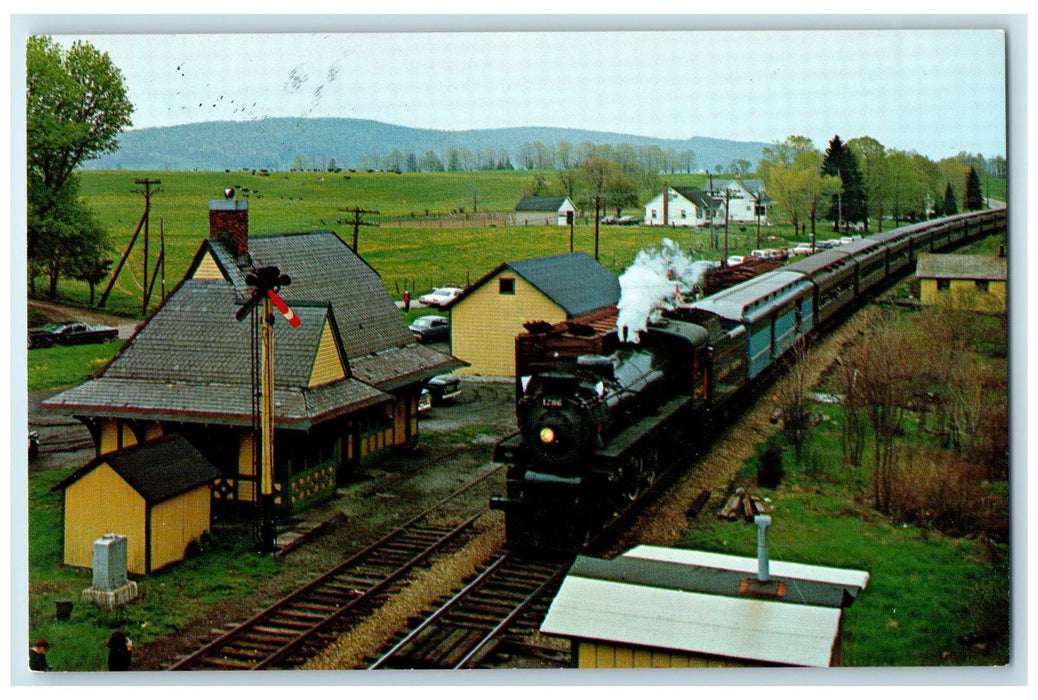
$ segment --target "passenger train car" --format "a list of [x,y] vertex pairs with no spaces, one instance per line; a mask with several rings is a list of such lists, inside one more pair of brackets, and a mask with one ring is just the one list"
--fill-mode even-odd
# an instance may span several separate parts
[[518,432],[496,445],[495,460],[509,464],[506,495],[492,498],[491,507],[505,512],[506,543],[513,548],[576,552],[653,484],[661,473],[704,442],[739,397],[751,395],[799,340],[818,336],[841,316],[911,270],[920,253],[947,250],[967,241],[1007,230],[1006,210],[1002,208],[957,215],[897,228],[816,253],[702,299],[665,312],[663,320],[641,333],[637,343],[625,343],[616,338],[599,345],[610,353],[573,356],[551,351],[548,333],[539,342],[547,348],[535,370],[516,385]]

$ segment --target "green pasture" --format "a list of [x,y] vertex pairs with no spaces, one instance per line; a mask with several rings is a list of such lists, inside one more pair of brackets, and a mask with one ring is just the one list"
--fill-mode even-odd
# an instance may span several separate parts
[[[117,264],[141,221],[144,210],[143,186],[134,182],[146,178],[162,182],[153,188],[148,235],[149,270],[156,264],[161,243],[165,252],[165,279],[167,293],[178,283],[208,232],[208,203],[229,186],[248,196],[250,235],[330,229],[351,245],[353,237],[353,207],[380,213],[363,215],[362,221],[380,225],[359,227],[359,253],[380,273],[389,292],[399,299],[406,288],[421,294],[435,286],[472,283],[501,262],[569,252],[569,228],[554,226],[514,226],[503,223],[532,182],[532,172],[416,173],[257,173],[85,171],[82,178],[82,194],[109,233],[113,244],[110,254]],[[665,236],[709,259],[721,259],[725,251],[723,231],[714,249],[706,231],[602,225],[599,237],[599,260],[608,268],[621,273],[641,248],[658,247]],[[144,267],[144,236],[142,230],[104,308],[108,312],[140,318]],[[729,225],[727,254],[744,254],[757,245],[755,225]],[[594,254],[594,225],[590,217],[579,217],[574,227],[573,249]],[[762,247],[778,247],[796,239],[789,226],[762,228]],[[86,284],[62,279],[58,291],[66,302],[86,304],[89,295]],[[705,175],[668,175],[669,185],[705,184]],[[156,283],[148,310],[158,303],[160,283]],[[641,218],[644,210],[632,207],[622,213]],[[97,300],[107,284],[106,280],[96,291]],[[819,238],[830,236],[820,225]]]

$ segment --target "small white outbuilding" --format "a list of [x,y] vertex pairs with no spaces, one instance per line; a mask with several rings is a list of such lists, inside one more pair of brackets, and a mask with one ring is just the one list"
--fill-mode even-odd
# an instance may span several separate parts
[[542,624],[540,632],[570,639],[574,663],[579,668],[683,668],[737,666],[778,666],[823,667],[840,665],[842,612],[868,584],[868,572],[772,561],[768,581],[760,581],[758,559],[698,551],[640,546],[611,561],[580,556],[569,571]]

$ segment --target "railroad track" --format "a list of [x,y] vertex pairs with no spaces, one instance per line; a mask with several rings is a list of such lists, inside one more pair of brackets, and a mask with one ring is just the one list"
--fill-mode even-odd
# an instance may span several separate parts
[[168,670],[259,670],[297,667],[324,649],[350,625],[365,617],[401,586],[411,571],[430,562],[433,556],[446,553],[463,544],[473,525],[488,509],[482,508],[454,525],[435,525],[433,518],[446,505],[493,474],[494,470],[452,494],[422,513],[415,516],[380,539],[245,621],[216,636],[192,653],[176,661]]
[[444,602],[409,632],[400,637],[378,658],[369,661],[367,669],[452,669],[475,668],[495,651],[499,643],[510,639],[516,648],[523,648],[525,636],[537,630],[547,606],[573,559],[554,561],[527,558],[505,551],[494,558],[460,590]]

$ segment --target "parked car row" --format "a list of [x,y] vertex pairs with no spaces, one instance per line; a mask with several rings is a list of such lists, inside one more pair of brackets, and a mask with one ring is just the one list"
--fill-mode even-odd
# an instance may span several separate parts
[[67,321],[65,322],[48,324],[42,327],[29,329],[28,336],[28,349],[44,348],[60,345],[66,346],[108,342],[118,339],[118,329],[104,326],[92,326],[79,322]]
[[606,225],[637,225],[643,222],[636,217],[626,216],[617,217],[611,216],[606,216],[599,219],[599,223]]

